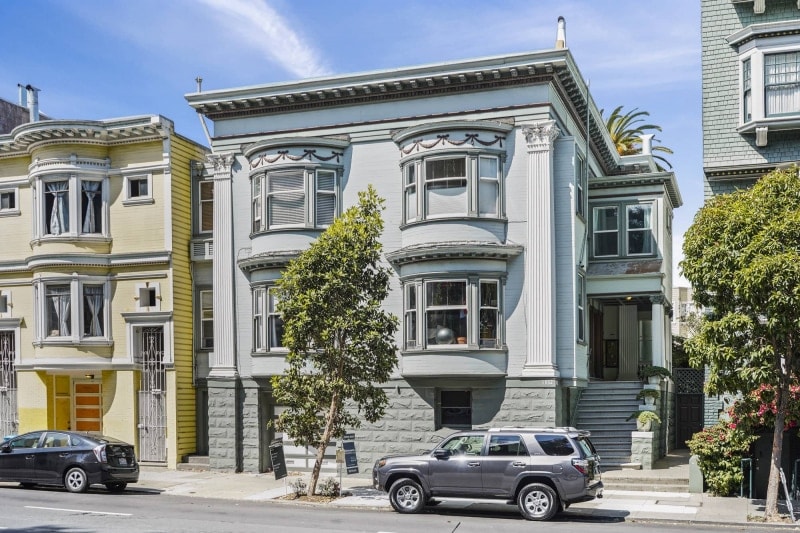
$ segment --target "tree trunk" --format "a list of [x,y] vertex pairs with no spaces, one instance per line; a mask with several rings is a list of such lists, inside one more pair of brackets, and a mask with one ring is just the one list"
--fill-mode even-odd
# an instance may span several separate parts
[[765,519],[769,521],[779,519],[778,501],[780,485],[780,471],[782,460],[782,456],[785,416],[789,395],[789,385],[782,380],[776,391],[777,396],[776,401],[777,410],[773,435],[772,452],[765,507]]
[[338,393],[334,393],[331,399],[331,403],[327,414],[325,428],[322,435],[322,441],[317,450],[316,458],[309,485],[308,491],[308,495],[312,496],[315,494],[321,470],[322,463],[324,458],[324,454],[332,435],[334,427],[334,421],[338,412]]

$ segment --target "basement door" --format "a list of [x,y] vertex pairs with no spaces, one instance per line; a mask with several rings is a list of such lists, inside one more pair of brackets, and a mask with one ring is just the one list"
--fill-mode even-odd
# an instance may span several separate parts
[[147,462],[166,462],[167,457],[166,438],[166,373],[163,361],[163,350],[164,336],[162,327],[144,327],[139,330],[139,352],[136,357],[140,370],[140,386],[138,396],[139,419],[138,423],[139,437],[139,460]]

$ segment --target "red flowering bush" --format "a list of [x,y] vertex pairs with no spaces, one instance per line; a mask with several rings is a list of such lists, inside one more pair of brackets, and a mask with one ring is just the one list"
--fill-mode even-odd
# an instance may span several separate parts
[[732,428],[731,424],[720,422],[714,425],[694,434],[690,440],[686,441],[691,453],[698,456],[698,465],[703,474],[704,479],[711,493],[718,496],[728,496],[734,494],[742,481],[741,459],[749,455],[751,446],[757,437],[736,428]]
[[[777,411],[775,388],[771,385],[762,384],[760,387],[738,399],[729,411],[730,418],[729,425],[732,429],[738,429],[750,433],[756,433],[773,430]],[[785,416],[784,431],[800,427],[800,385],[796,384],[790,387],[790,396]]]

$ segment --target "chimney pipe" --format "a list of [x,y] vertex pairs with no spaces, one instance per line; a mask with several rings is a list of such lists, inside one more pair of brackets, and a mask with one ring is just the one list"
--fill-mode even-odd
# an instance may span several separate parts
[[18,83],[18,105],[22,107],[27,107],[27,96],[26,89],[24,85]]
[[561,49],[566,48],[566,39],[565,20],[563,16],[559,16],[558,21],[558,25],[557,36],[555,44],[555,49]]
[[32,86],[29,83],[26,87],[28,100],[28,107],[30,114],[30,122],[39,122],[39,112],[38,95],[39,89]]
[[641,147],[642,145],[641,153],[644,155],[652,155],[652,140],[655,134],[646,134],[641,136]]

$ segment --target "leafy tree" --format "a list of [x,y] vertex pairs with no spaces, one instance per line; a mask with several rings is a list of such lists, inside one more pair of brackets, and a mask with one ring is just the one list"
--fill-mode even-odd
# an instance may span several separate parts
[[[649,112],[641,111],[636,108],[623,114],[622,110],[623,106],[617,106],[606,119],[606,127],[620,155],[633,155],[641,153],[641,136],[649,133],[663,131],[660,126],[653,124],[639,124],[644,121],[644,117],[649,117]],[[659,170],[665,169],[659,162],[672,169],[672,165],[662,156],[653,153],[654,160],[656,159]],[[652,151],[670,154],[674,153],[671,149],[662,145],[652,146]],[[605,113],[601,109],[601,114]]]
[[397,363],[394,336],[398,326],[397,318],[381,309],[381,304],[388,294],[391,271],[380,263],[382,246],[379,240],[383,230],[381,214],[385,203],[371,186],[359,195],[359,203],[345,212],[304,252],[289,264],[278,284],[278,310],[284,322],[283,345],[288,348],[286,373],[272,377],[273,394],[277,402],[288,407],[276,421],[277,428],[292,436],[298,444],[314,447],[317,451],[308,494],[315,494],[325,449],[331,439],[341,438],[347,428],[359,428],[362,418],[373,424],[382,417],[388,402],[385,392],[377,385],[388,380]]
[[767,520],[778,517],[779,472],[787,410],[791,397],[791,387],[800,377],[800,234],[800,183],[797,166],[785,171],[777,170],[761,178],[752,188],[712,198],[699,211],[684,238],[682,269],[684,276],[692,283],[695,301],[712,311],[702,322],[698,333],[686,342],[692,366],[708,366],[710,373],[707,389],[710,393],[760,390],[764,384],[774,392],[773,442],[765,513]]

